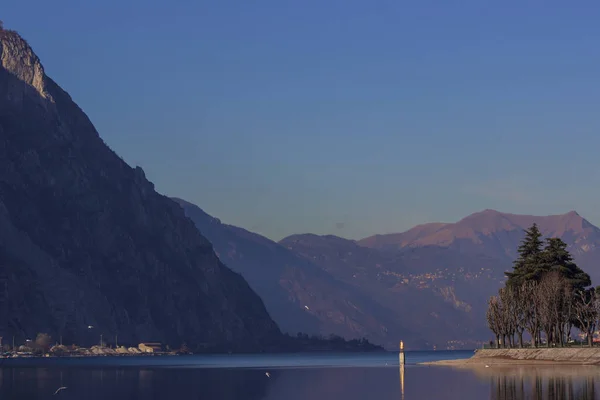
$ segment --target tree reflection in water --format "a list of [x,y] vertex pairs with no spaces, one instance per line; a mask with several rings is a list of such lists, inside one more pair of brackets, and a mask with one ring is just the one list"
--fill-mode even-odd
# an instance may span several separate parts
[[569,370],[564,367],[556,368],[530,367],[524,368],[499,368],[495,372],[493,367],[488,374],[491,385],[490,399],[495,400],[595,400],[600,398],[600,393],[596,393],[596,380],[600,378],[600,369],[584,367],[573,367]]

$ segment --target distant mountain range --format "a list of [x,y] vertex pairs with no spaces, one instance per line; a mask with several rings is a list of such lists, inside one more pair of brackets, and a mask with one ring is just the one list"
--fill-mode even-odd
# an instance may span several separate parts
[[491,210],[475,213],[455,223],[431,223],[417,226],[403,233],[378,235],[354,241],[329,235],[321,236],[310,234],[291,235],[277,243],[249,231],[222,223],[192,204],[176,198],[204,236],[212,242],[216,252],[224,263],[244,276],[252,287],[262,298],[270,314],[284,331],[332,332],[350,338],[361,336],[394,350],[401,338],[412,348],[470,348],[490,339],[485,322],[486,299],[496,292],[504,280],[504,272],[510,269],[524,230],[536,222],[545,236],[562,237],[580,265],[600,284],[599,256],[600,230],[573,211],[562,215],[542,216],[514,215]]
[[489,209],[468,216],[455,223],[434,223],[417,226],[403,233],[372,236],[358,241],[361,246],[387,251],[400,251],[408,249],[431,247],[439,247],[454,250],[463,254],[474,255],[478,254],[510,262],[516,258],[517,254],[516,250],[523,236],[523,230],[536,223],[545,237],[559,237],[569,245],[569,250],[581,265],[596,281],[600,281],[600,268],[596,265],[600,257],[598,251],[600,244],[600,229],[583,218],[575,210],[565,214],[546,216],[519,215],[504,213]]
[[[173,199],[179,202],[203,235],[211,241],[219,258],[233,270],[242,274],[251,286],[262,298],[269,313],[276,321],[283,331],[294,333],[301,331],[309,333],[338,334],[350,339],[364,337],[375,343],[387,343],[391,337],[409,337],[420,346],[428,346],[427,334],[423,335],[411,320],[399,320],[392,309],[373,298],[362,288],[347,283],[347,277],[334,275],[317,263],[290,250],[284,246],[259,235],[234,226],[223,224],[217,219],[210,216],[196,206],[180,199]],[[358,250],[376,254],[376,251],[360,247],[351,241],[344,241]],[[416,295],[420,291],[414,290]]]

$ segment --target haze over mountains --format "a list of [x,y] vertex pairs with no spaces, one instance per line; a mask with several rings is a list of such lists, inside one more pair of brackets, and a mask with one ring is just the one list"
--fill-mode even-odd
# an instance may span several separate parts
[[[331,269],[327,268],[320,262],[297,251],[290,250],[284,243],[276,243],[268,239],[240,228],[224,224],[205,213],[197,206],[179,199],[175,199],[183,206],[186,213],[195,223],[201,233],[211,241],[220,259],[235,271],[241,273],[262,298],[270,314],[284,331],[294,333],[298,331],[326,334],[334,333],[348,338],[365,337],[371,341],[391,347],[401,338],[417,347],[430,347],[432,343],[440,341],[439,329],[445,329],[446,333],[458,338],[466,336],[469,317],[431,292],[397,284],[397,278],[385,276],[381,282],[378,277],[383,276],[374,265],[387,262],[394,268],[401,268],[394,261],[390,262],[376,251],[361,247],[354,242],[339,238],[310,235],[311,244],[320,249],[324,258],[332,261]],[[390,285],[396,285],[389,299],[373,298],[373,293],[384,289]],[[449,318],[441,322],[426,315],[433,312],[444,312]],[[338,267],[344,260],[339,254],[353,253],[353,257],[346,266]],[[420,302],[419,308],[407,307],[411,300]],[[404,318],[398,319],[398,309],[403,310]],[[359,260],[364,260],[368,264],[360,265]],[[330,249],[334,252],[331,256],[325,249]]]
[[570,245],[569,249],[583,268],[599,283],[600,277],[596,264],[600,261],[597,250],[600,239],[600,230],[573,211],[562,215],[542,216],[514,215],[491,210],[474,213],[455,223],[431,223],[417,226],[403,233],[378,235],[355,241],[328,235],[299,234],[290,236],[277,243],[243,229],[222,223],[190,203],[177,199],[202,233],[211,241],[222,261],[244,276],[265,302],[267,309],[285,331],[305,330],[336,333],[348,337],[362,336],[393,349],[401,338],[412,348],[456,348],[476,346],[479,342],[489,340],[489,332],[485,324],[485,310],[488,297],[496,292],[504,280],[504,272],[510,269],[524,230],[536,222],[544,235],[560,237]]
[[542,216],[520,215],[504,213],[493,210],[485,210],[470,215],[455,223],[438,223],[421,225],[399,234],[377,235],[357,241],[362,246],[383,250],[400,250],[410,248],[421,248],[429,246],[441,247],[459,251],[466,254],[484,254],[495,258],[513,260],[517,255],[517,248],[523,236],[523,230],[536,223],[545,237],[559,237],[569,245],[569,250],[577,259],[580,264],[596,281],[600,280],[600,272],[597,265],[600,240],[600,229],[583,218],[575,210],[561,215]]
[[350,339],[363,337],[393,349],[401,338],[411,348],[468,348],[490,339],[484,316],[487,298],[497,290],[511,264],[525,228],[536,222],[544,235],[562,237],[580,265],[596,283],[600,283],[599,257],[600,230],[575,212],[543,217],[507,214],[491,210],[480,211],[454,223],[429,223],[398,234],[377,235],[356,241],[329,235],[297,234],[276,242],[241,228],[222,223],[191,203],[159,195],[139,167],[131,168],[105,145],[86,115],[58,85],[45,75],[42,64],[27,43],[14,32],[0,30],[0,289],[0,336],[32,337],[39,331],[62,336],[66,342],[91,343],[97,336],[87,328],[92,325],[108,337],[118,334],[121,342],[159,341],[176,346],[184,342],[203,344],[226,350],[263,350],[281,338],[281,332],[334,333]]

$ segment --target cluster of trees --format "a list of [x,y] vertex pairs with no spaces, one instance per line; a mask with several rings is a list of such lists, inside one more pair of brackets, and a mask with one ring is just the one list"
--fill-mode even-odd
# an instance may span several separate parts
[[52,340],[51,336],[45,333],[38,333],[34,341],[27,340],[24,345],[16,346],[13,348],[10,344],[6,344],[2,347],[1,351],[21,351],[32,352],[38,354],[42,354],[47,352],[52,346]]
[[328,336],[318,335],[310,335],[300,332],[294,337],[288,334],[284,334],[286,344],[283,346],[283,350],[292,351],[308,351],[312,350],[343,351],[382,351],[383,348],[370,342],[365,338],[347,340],[340,336],[332,334]]
[[518,249],[519,256],[514,263],[512,271],[506,273],[508,279],[497,295],[490,298],[486,315],[488,326],[495,335],[497,347],[523,347],[525,332],[531,339],[531,345],[538,348],[545,338],[547,346],[563,346],[569,342],[572,328],[577,328],[586,334],[589,346],[593,346],[593,333],[598,325],[600,316],[600,292],[591,286],[590,276],[576,265],[567,249],[567,245],[560,238],[548,238],[544,244],[538,225],[534,224],[525,231],[526,235]]

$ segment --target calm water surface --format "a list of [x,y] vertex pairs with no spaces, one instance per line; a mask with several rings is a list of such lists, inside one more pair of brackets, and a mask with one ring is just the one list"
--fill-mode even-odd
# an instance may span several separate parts
[[[31,360],[18,360],[18,365],[3,364],[0,369],[0,399],[108,399],[112,400],[149,399],[299,400],[362,399],[445,399],[449,400],[488,399],[506,400],[513,399],[574,399],[585,400],[600,399],[600,367],[502,367],[462,369],[422,366],[415,364],[425,361],[471,357],[472,352],[407,352],[407,366],[400,368],[397,353],[350,354],[238,355],[167,357],[87,358],[72,360],[38,360],[33,365]],[[68,388],[54,395],[55,390],[63,386]]]

